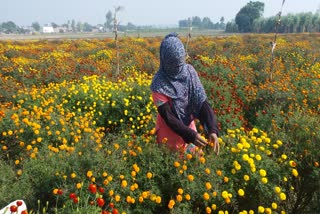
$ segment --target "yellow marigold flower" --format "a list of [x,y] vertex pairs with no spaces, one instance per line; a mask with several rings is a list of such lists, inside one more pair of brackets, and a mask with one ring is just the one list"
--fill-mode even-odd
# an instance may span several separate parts
[[146,176],[149,180],[150,179],[153,177],[153,174],[150,172],[148,172]]
[[256,160],[260,161],[262,158],[258,153],[255,157],[256,159]]
[[211,170],[208,168],[206,168],[205,171],[206,174],[211,174]]
[[18,169],[16,173],[18,176],[21,176],[23,172],[21,169]]
[[282,153],[281,157],[284,161],[285,160],[287,159],[287,155],[283,154]]
[[264,213],[265,212],[265,208],[262,206],[258,206],[258,213]]
[[227,182],[228,184],[229,178],[225,176],[223,179],[223,180],[226,184]]
[[282,192],[279,194],[279,196],[282,201],[286,200],[286,194]]
[[206,182],[205,186],[207,190],[211,189],[212,187],[211,183],[210,182]]
[[180,164],[177,160],[176,162],[175,160],[174,165],[176,168],[180,167]]
[[90,178],[91,178],[93,174],[92,171],[88,170],[90,171],[87,171],[87,177]]
[[283,144],[282,141],[278,140],[275,142],[280,146]]
[[285,211],[281,211],[281,214],[286,214],[286,212]]
[[210,207],[206,207],[206,213],[210,214],[212,211]]
[[182,188],[178,188],[177,192],[179,192],[177,193],[182,195],[184,191],[183,190]]
[[131,176],[134,177],[135,177],[137,173],[135,173],[137,172],[133,170],[132,172],[131,170]]
[[228,197],[226,198],[225,199],[225,203],[230,204],[231,203],[231,199]]
[[264,184],[268,183],[268,179],[266,177],[262,177],[261,180],[262,183]]
[[260,169],[259,172],[260,176],[264,177],[268,174],[267,173],[264,169]]
[[183,170],[187,170],[188,166],[187,168],[187,165],[184,164],[182,167]]
[[188,160],[192,159],[192,154],[187,154],[187,159],[190,159]]
[[185,198],[187,201],[191,200],[191,198],[190,194],[186,194],[185,197]]
[[125,188],[127,185],[127,181],[126,180],[122,180],[121,185],[121,187]]
[[20,162],[20,160],[15,160],[15,164],[18,165]]
[[283,177],[283,179],[286,183],[288,181],[287,177]]
[[223,191],[222,194],[222,196],[225,200],[228,196],[228,192],[227,191]]
[[183,198],[182,195],[178,194],[177,196],[176,194],[176,200],[179,202],[181,202]]
[[250,180],[250,176],[248,175],[244,175],[244,179],[245,181],[249,181]]
[[225,212],[221,210],[219,210],[218,214],[225,214]]
[[277,187],[274,187],[274,191],[277,193],[280,193],[281,192],[281,188],[279,186],[275,186]]
[[222,176],[222,171],[221,170],[217,170],[216,173],[218,176]]
[[212,210],[216,210],[217,207],[216,204],[212,204],[211,206]]
[[70,177],[74,179],[75,177],[76,179],[76,173],[71,173]]
[[59,189],[55,188],[53,191],[53,194],[56,195],[58,194]]
[[271,208],[265,208],[265,213],[267,214],[271,214],[272,212]]
[[213,192],[212,193],[213,197],[216,197],[217,196],[217,192],[215,191]]
[[108,175],[108,173],[107,172],[103,172],[102,175],[103,177],[107,177]]
[[115,197],[115,201],[118,202],[122,199],[121,198],[120,195],[116,195]]
[[157,196],[155,201],[156,201],[157,204],[160,204],[162,200],[163,199],[159,196]]
[[243,154],[242,158],[244,161],[248,161],[249,157],[249,155],[247,154]]
[[114,195],[114,191],[112,190],[109,191],[109,196],[113,196]]
[[175,201],[171,199],[168,204],[168,208],[171,209],[174,207],[175,203]]
[[244,194],[245,194],[243,189],[239,189],[238,192],[239,197],[240,196],[244,196]]
[[192,175],[188,175],[187,177],[189,181],[193,181],[194,180],[194,176]]
[[273,202],[271,206],[273,210],[274,209],[277,209],[278,206],[277,203]]
[[141,196],[139,196],[138,200],[141,204],[142,203],[144,202],[144,198]]
[[149,195],[149,192],[148,191],[144,191],[143,193],[142,191],[142,196],[145,200]]
[[297,177],[299,175],[297,170],[296,169],[292,169],[292,172],[293,176]]
[[201,158],[199,159],[202,164],[204,164],[206,161],[207,160],[203,157],[199,157]]
[[82,188],[82,183],[77,183],[76,186],[77,190],[78,189]]
[[291,160],[290,159],[289,164],[291,167],[296,167],[296,165],[297,165],[295,161]]
[[204,200],[207,200],[205,201],[209,200],[210,196],[206,191],[203,195]]
[[254,214],[254,211],[253,210],[249,210],[249,214]]

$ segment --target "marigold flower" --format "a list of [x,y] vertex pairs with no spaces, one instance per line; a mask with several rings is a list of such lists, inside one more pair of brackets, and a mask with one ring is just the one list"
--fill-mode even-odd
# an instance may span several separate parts
[[264,213],[265,209],[263,206],[258,206],[258,213]]
[[210,207],[206,207],[206,213],[210,214],[211,212],[212,214],[212,211]]
[[243,189],[239,189],[238,192],[239,197],[240,196],[244,196],[244,194],[245,194]]
[[206,182],[205,186],[207,190],[211,189],[212,187],[211,183],[210,182]]
[[279,196],[282,201],[286,200],[286,194],[282,192],[279,194]]
[[292,172],[293,176],[297,177],[299,174],[297,170],[296,169],[292,169]]
[[120,195],[116,195],[115,197],[115,201],[118,202],[122,199],[121,198]]
[[127,181],[126,180],[122,180],[121,185],[121,187],[125,188],[126,186],[127,188]]
[[265,177],[267,174],[267,172],[263,169],[261,169],[260,168],[259,173],[261,177]]
[[182,195],[178,194],[177,196],[176,194],[176,200],[179,202],[181,202],[183,198]]
[[146,176],[149,180],[150,179],[153,177],[153,174],[150,172],[148,172]]
[[292,160],[291,161],[290,159],[289,164],[291,167],[296,167],[296,162]]
[[205,201],[209,200],[210,196],[206,191],[203,195],[204,200],[207,200]]
[[271,205],[272,209],[277,209],[278,206],[277,203],[273,202]]
[[90,171],[87,171],[87,174],[86,174],[88,178],[91,178],[93,174],[92,171],[88,170]]
[[192,175],[188,175],[187,177],[189,181],[193,181],[194,180],[194,176]]
[[268,183],[268,179],[266,177],[262,177],[261,180],[262,183],[264,184]]
[[187,201],[191,200],[191,198],[190,194],[186,194],[185,197],[185,198]]
[[208,168],[206,168],[205,171],[206,174],[211,174],[211,170]]
[[155,201],[156,201],[157,204],[160,204],[162,200],[161,196],[157,196]]
[[212,210],[216,210],[217,207],[216,204],[212,204],[211,206]]
[[168,208],[171,209],[174,207],[175,203],[175,201],[171,199],[168,204]]

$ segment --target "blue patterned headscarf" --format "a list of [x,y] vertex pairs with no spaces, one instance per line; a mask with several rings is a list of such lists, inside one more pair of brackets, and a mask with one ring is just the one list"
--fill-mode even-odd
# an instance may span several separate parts
[[154,76],[151,86],[151,90],[165,95],[172,98],[173,110],[177,115],[179,120],[181,120],[187,127],[193,119],[198,118],[202,104],[206,99],[205,91],[195,70],[192,65],[185,63],[186,53],[184,47],[180,39],[178,38],[176,33],[171,33],[164,38],[160,46],[160,64],[158,72]]

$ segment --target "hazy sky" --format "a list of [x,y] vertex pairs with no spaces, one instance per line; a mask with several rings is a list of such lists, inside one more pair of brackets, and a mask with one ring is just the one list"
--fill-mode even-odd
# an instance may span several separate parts
[[[105,23],[105,15],[109,9],[113,11],[115,6],[123,6],[124,8],[118,15],[120,23],[125,25],[130,22],[136,25],[177,25],[179,20],[186,19],[189,17],[198,16],[201,18],[205,17],[209,17],[212,22],[218,22],[223,15],[225,22],[229,21],[234,18],[237,12],[251,0],[158,0],[154,1],[148,0],[0,0],[0,23],[8,21],[12,21],[19,25],[31,25],[31,23],[37,21],[42,25],[48,23],[54,22],[59,25],[73,19],[76,21],[87,22],[92,25]],[[283,14],[305,12],[315,12],[320,6],[320,0],[286,0],[283,9]],[[258,0],[265,3],[264,17],[268,17],[276,15],[281,9],[282,0]]]

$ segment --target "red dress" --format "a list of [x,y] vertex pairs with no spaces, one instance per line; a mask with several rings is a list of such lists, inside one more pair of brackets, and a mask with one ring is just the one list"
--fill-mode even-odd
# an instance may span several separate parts
[[[173,131],[172,130],[166,123],[159,113],[157,115],[156,124],[156,128],[157,142],[160,143],[166,143],[170,149],[184,151],[186,151],[189,146],[194,147],[194,145],[185,143],[182,137],[181,137]],[[156,92],[152,92],[153,101],[156,106],[157,107],[158,107],[163,104],[169,102],[171,106],[171,98],[164,95]],[[189,126],[189,128],[194,129],[192,130],[197,131],[196,126],[194,121],[192,121]]]

